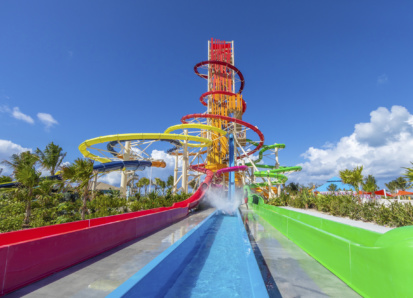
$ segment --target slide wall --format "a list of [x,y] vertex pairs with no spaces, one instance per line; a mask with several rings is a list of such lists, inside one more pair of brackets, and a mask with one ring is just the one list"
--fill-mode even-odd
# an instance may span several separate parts
[[397,228],[383,234],[293,211],[265,204],[262,198],[249,192],[249,202],[255,212],[308,253],[351,287],[364,297],[413,297],[413,292],[413,226]]
[[5,233],[0,234],[0,296],[6,294],[56,272],[69,267],[133,239],[147,235],[182,219],[187,216],[189,210],[197,206],[205,194],[211,182],[212,172],[207,174],[206,178],[199,188],[191,197],[184,201],[175,204],[171,207],[165,207],[99,218],[37,228]]

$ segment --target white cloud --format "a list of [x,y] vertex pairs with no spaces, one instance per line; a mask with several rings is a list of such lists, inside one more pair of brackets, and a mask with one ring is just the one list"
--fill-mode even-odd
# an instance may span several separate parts
[[54,119],[52,115],[47,113],[38,113],[37,116],[40,121],[45,125],[46,129],[50,129],[52,126],[58,124],[58,122]]
[[388,83],[388,78],[386,74],[384,74],[380,75],[377,79],[377,84],[382,85]]
[[20,111],[19,107],[14,107],[12,111],[11,112],[12,117],[14,117],[16,119],[24,121],[31,124],[34,124],[34,122],[33,118],[25,114]]
[[376,110],[370,113],[370,122],[356,124],[354,132],[349,136],[344,136],[335,144],[320,148],[310,147],[302,156],[309,161],[299,165],[303,167],[303,172],[291,174],[293,180],[301,183],[314,182],[325,182],[327,179],[337,175],[340,170],[353,168],[360,165],[364,166],[364,175],[370,174],[381,180],[391,180],[400,175],[405,171],[402,167],[409,167],[412,160],[413,162],[413,117],[405,107],[399,106],[393,106],[390,111],[386,108],[380,107]]
[[4,105],[2,106],[0,106],[0,112],[9,114],[9,115],[18,120],[22,120],[23,121],[32,124],[34,124],[34,122],[33,118],[21,112],[19,107],[15,107],[11,110],[8,106]]
[[363,144],[367,144],[368,146],[377,147],[382,146],[389,143],[398,142],[401,136],[405,134],[413,135],[413,127],[412,123],[413,117],[406,108],[399,106],[393,106],[390,112],[387,108],[381,107],[370,113],[371,119],[369,123],[361,123],[355,125],[355,134],[357,141]]
[[[166,163],[166,167],[164,168],[157,168],[155,167],[147,168],[143,171],[142,176],[145,176],[149,178],[152,177],[152,179],[157,178],[159,178],[165,181],[166,181],[169,175],[173,175],[173,172],[175,164],[175,156],[170,155],[165,152],[166,151],[158,150],[153,150],[151,153],[151,157],[156,160],[162,160]],[[179,167],[181,167],[182,163],[181,158],[179,161]],[[138,171],[137,173],[139,175],[140,175]]]
[[[145,177],[154,179],[159,178],[166,181],[169,175],[173,175],[173,172],[175,164],[175,156],[172,156],[161,150],[153,150],[151,153],[151,158],[158,160],[162,160],[166,163],[166,167],[164,168],[149,167],[141,171],[136,171],[135,174],[141,177]],[[119,186],[121,181],[121,175],[120,171],[115,171],[107,174],[103,176],[99,177],[98,181],[106,183],[117,186]],[[182,164],[181,160],[179,160],[179,166],[183,165]]]
[[107,174],[98,178],[99,183],[100,182],[103,182],[111,185],[118,186],[120,185],[121,179],[121,172],[119,171],[115,171]]
[[[32,117],[21,112],[19,107],[15,107],[11,110],[8,106],[0,106],[0,112],[2,113],[6,113],[10,114],[13,118],[24,121],[28,123],[33,124],[35,122]],[[53,125],[57,125],[58,123],[56,119],[54,119],[52,115],[47,113],[38,113],[37,116],[40,121],[45,125],[46,130],[50,129]]]
[[[14,154],[17,154],[26,151],[33,151],[29,148],[25,148],[8,140],[1,140],[0,138],[0,161],[7,160]],[[7,175],[11,174],[11,170],[7,167],[4,165],[0,164],[0,168],[3,168],[4,170],[2,174]]]

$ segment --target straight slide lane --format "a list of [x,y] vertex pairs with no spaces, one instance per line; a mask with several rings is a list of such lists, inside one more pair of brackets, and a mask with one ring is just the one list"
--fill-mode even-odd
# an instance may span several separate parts
[[268,291],[271,297],[361,297],[337,277],[268,223],[252,210],[241,207],[242,215],[246,228],[249,234],[250,240]]
[[9,294],[5,297],[76,297],[82,298],[87,297],[104,297],[116,288],[186,234],[214,211],[214,209],[209,209],[192,213],[184,219],[152,234],[146,237],[142,237],[128,242],[88,260],[52,275]]
[[184,237],[166,250],[150,263],[110,294],[107,298],[130,297],[249,297],[266,298],[268,294],[262,278],[238,209],[234,215],[223,214],[220,210],[211,215]]
[[411,282],[413,274],[413,226],[405,226],[389,230],[383,234],[374,230],[362,228],[355,224],[351,225],[335,220],[330,220],[319,216],[315,216],[275,206],[265,204],[262,198],[256,195],[249,195],[249,201],[253,211],[296,244],[338,277],[363,297],[413,297],[413,286]]

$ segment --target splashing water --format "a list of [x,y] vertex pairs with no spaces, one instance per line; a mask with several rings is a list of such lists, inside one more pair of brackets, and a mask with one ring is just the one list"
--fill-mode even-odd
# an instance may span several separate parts
[[213,188],[208,191],[204,202],[213,207],[221,211],[226,214],[234,215],[236,211],[241,204],[243,200],[243,191],[236,191],[233,198],[229,200],[226,192],[219,188]]

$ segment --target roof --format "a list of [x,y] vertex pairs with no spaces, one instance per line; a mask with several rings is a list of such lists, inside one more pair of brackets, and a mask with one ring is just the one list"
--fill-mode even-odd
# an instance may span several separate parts
[[326,183],[319,187],[315,189],[315,191],[322,192],[326,192],[330,191],[328,189],[329,185],[333,184],[337,186],[337,190],[350,190],[354,191],[355,190],[354,187],[348,184],[343,183],[341,179],[338,177],[332,177]]
[[400,195],[398,196],[407,195],[413,195],[413,192],[403,191],[404,190],[399,190],[397,194],[395,194],[395,196]]
[[120,190],[120,187],[113,186],[102,182],[97,182],[96,189],[97,190],[111,190],[109,189],[116,190]]
[[327,182],[331,182],[329,183],[334,182],[342,182],[341,178],[335,176],[335,177],[330,178]]

